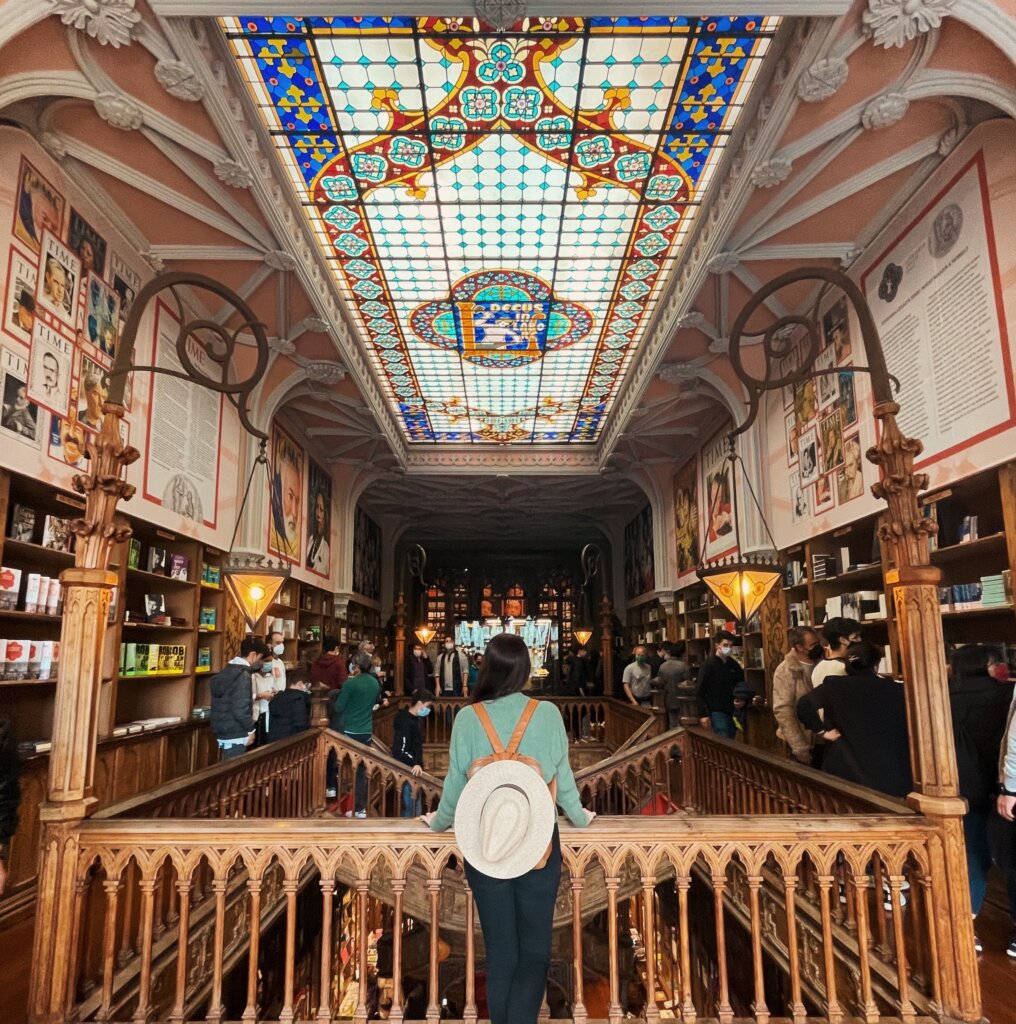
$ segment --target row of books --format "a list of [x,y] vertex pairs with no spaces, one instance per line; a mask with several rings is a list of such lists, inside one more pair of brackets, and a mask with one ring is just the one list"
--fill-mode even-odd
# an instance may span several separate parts
[[922,513],[938,525],[938,531],[928,536],[929,550],[934,551],[942,547],[948,547],[978,540],[982,536],[981,527],[986,525],[989,535],[993,527],[1000,530],[1000,524],[991,522],[991,516],[986,524],[981,524],[978,514],[962,514],[962,510],[954,504],[940,504],[953,493],[949,490],[936,494],[936,500],[923,504]]
[[48,641],[32,639],[18,639],[6,640],[0,639],[0,654],[2,658],[0,665],[5,680],[48,679],[55,679],[60,655],[60,641]]
[[887,616],[887,607],[885,594],[880,591],[867,590],[841,594],[826,599],[825,614],[826,619],[840,616],[860,622],[885,620]]
[[784,568],[784,587],[792,587],[804,583],[807,579],[803,562],[800,560],[795,559],[786,561]]
[[296,620],[286,618],[276,617],[267,620],[267,633],[280,632],[287,639],[296,639]]
[[[61,585],[58,578],[35,573],[23,574],[23,569],[4,566],[0,570],[0,609],[11,610],[22,610],[31,613],[58,615],[62,607],[63,598]],[[23,575],[25,585],[22,599],[22,590]]]
[[129,642],[120,644],[120,676],[134,676],[184,673],[186,670],[187,646],[183,644],[158,644]]
[[207,587],[213,588],[217,588],[221,586],[221,568],[202,561],[201,578],[201,583]]
[[216,610],[213,606],[200,607],[198,627],[199,631],[213,631],[216,629],[217,619]]
[[982,606],[1006,606],[1013,604],[1013,596],[1011,582],[1011,570],[1006,570],[1000,573],[981,577],[981,600]]
[[790,627],[798,628],[812,625],[812,620],[810,606],[806,600],[799,602],[792,602],[788,604],[788,621]]
[[994,577],[982,577],[980,582],[939,587],[939,601],[942,611],[967,611],[987,607],[1004,607],[1012,604],[1012,592],[1006,588],[1001,573]]
[[[15,503],[12,510],[11,520],[8,537],[13,540],[25,543],[36,544],[40,542],[38,533],[39,513],[31,507]],[[53,515],[45,515],[41,535],[41,545],[49,549],[67,552],[73,551],[74,543],[74,536],[70,528],[71,520]]]
[[[115,726],[111,735],[118,738],[149,732],[179,724],[182,720],[181,716],[165,716],[137,720]],[[25,757],[51,751],[53,743],[49,740],[27,740],[18,743],[18,752],[20,756]]]
[[[153,545],[149,548],[146,559],[143,564],[148,572],[174,579],[186,581],[189,577],[189,559],[186,555],[168,552],[165,548],[158,547]],[[142,565],[142,542],[137,538],[130,538],[127,563],[128,569],[140,569]]]

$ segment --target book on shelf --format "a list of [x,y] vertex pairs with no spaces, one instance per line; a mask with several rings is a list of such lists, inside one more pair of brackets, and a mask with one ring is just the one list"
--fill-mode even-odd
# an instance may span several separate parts
[[[55,578],[50,578],[48,584],[45,611],[48,615],[55,616],[60,613],[62,606],[62,588],[59,579]],[[41,587],[40,592],[39,610],[42,611],[41,592]]]
[[39,678],[46,679],[52,679],[56,674],[56,668],[59,658],[59,642],[46,640],[42,642],[40,651],[39,662]]
[[5,644],[3,677],[8,680],[25,680],[28,676],[28,666],[31,641],[23,639],[7,639]]
[[139,539],[135,538],[131,538],[129,542],[127,565],[127,569],[139,569],[141,562],[141,543]]
[[148,552],[147,567],[148,572],[160,575],[166,575],[167,571],[167,553],[165,549],[153,546]]
[[978,515],[965,515],[962,519],[960,525],[958,543],[962,544],[971,542],[978,539]]
[[24,611],[31,613],[38,613],[38,602],[41,584],[41,574],[37,573],[29,573],[26,578],[25,599],[25,604]]
[[928,546],[929,552],[933,552],[939,548],[939,537],[938,504],[937,500],[923,503],[921,510],[923,517],[933,523],[935,527],[928,535]]
[[817,581],[832,578],[836,575],[836,560],[832,555],[821,553],[812,553],[812,579]]
[[73,534],[70,528],[70,520],[52,515],[45,515],[42,542],[42,546],[48,549],[66,552],[70,552],[73,548]]
[[221,571],[219,567],[203,562],[202,569],[201,582],[208,587],[219,587],[221,584]]
[[31,640],[27,642],[28,651],[27,670],[26,679],[40,679],[41,664],[42,642],[37,640]]
[[52,747],[52,742],[47,740],[29,740],[19,742],[17,749],[20,756],[30,756],[34,754],[47,753],[51,751]]
[[980,582],[976,583],[958,584],[952,586],[952,606],[954,611],[968,611],[981,607],[982,587]]
[[215,607],[205,606],[200,608],[198,629],[204,631],[213,631],[216,627],[216,611]]
[[19,600],[22,578],[22,569],[4,566],[0,570],[0,609],[16,610]]
[[1008,571],[981,577],[981,605],[987,607],[998,606],[1008,606],[1011,602],[1011,595],[1005,583],[1005,577]]
[[197,657],[196,666],[198,670],[208,670],[211,666],[211,647],[199,647],[197,651]]
[[41,614],[46,613],[48,604],[50,585],[52,581],[51,577],[44,575],[40,575],[39,588],[36,604],[36,611]]
[[165,598],[163,594],[146,594],[144,598],[146,616],[149,622],[153,622],[153,618],[160,618],[166,615],[166,609]]
[[149,656],[151,644],[135,644],[135,674],[146,674],[154,670],[149,668]]
[[33,543],[36,523],[36,511],[24,505],[14,504],[12,513],[10,530],[8,535],[10,539],[25,543]]
[[137,643],[133,642],[121,643],[122,658],[121,663],[122,666],[121,671],[126,675],[134,675],[137,671]]
[[792,602],[788,604],[788,617],[790,626],[799,628],[799,627],[811,625],[811,617],[809,605],[807,601],[800,602]]
[[806,577],[803,563],[799,560],[796,559],[792,560],[788,560],[784,567],[784,587],[791,587],[799,585],[806,582]]
[[187,581],[189,573],[189,560],[187,556],[174,553],[169,556],[169,575],[172,579]]

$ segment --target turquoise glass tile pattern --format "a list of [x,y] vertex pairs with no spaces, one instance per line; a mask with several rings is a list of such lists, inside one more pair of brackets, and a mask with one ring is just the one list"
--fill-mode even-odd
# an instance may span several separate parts
[[474,18],[357,17],[233,17],[220,20],[231,51],[371,355],[372,365],[412,443],[595,443],[688,237],[690,226],[767,54],[780,19],[760,16],[525,18],[501,34]]

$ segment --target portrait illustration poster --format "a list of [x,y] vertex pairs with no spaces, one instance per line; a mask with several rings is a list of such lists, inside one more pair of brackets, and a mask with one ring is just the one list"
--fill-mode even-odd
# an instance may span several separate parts
[[728,456],[729,449],[727,435],[731,427],[729,423],[718,432],[702,451],[701,462],[702,557],[705,562],[726,556],[736,550],[733,516],[731,466]]
[[271,485],[268,547],[269,551],[292,562],[300,562],[302,542],[304,480],[304,454],[298,443],[276,422],[272,427],[271,446]]
[[376,522],[358,506],[354,515],[353,576],[353,592],[372,600],[380,600],[381,584],[381,532]]
[[653,519],[651,505],[647,503],[644,507],[625,527],[624,542],[625,588],[627,598],[631,600],[655,589],[654,545],[653,534]]
[[307,517],[307,550],[305,566],[308,570],[324,578],[328,578],[330,574],[331,504],[332,500],[332,484],[330,475],[315,462],[308,458]]
[[693,456],[675,475],[674,482],[675,521],[678,568],[679,577],[694,573],[699,561],[700,549],[699,532],[698,477],[698,458]]

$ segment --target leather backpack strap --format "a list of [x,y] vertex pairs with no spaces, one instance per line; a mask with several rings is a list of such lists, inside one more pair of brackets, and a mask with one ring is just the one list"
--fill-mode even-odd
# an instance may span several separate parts
[[515,754],[538,705],[537,701],[530,698],[518,722],[506,748],[506,752],[511,755]]
[[484,730],[495,754],[503,754],[505,750],[485,708],[482,703],[478,703],[473,706],[475,714]]

